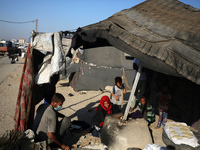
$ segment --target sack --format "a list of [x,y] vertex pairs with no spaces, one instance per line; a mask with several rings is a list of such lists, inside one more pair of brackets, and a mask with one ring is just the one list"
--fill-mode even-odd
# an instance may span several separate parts
[[157,144],[147,144],[147,146],[142,150],[169,150],[167,148],[161,145]]

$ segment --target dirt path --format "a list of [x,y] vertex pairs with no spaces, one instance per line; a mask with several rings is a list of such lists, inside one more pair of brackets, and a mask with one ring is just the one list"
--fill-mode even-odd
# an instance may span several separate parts
[[[19,58],[19,61],[14,64],[9,64],[9,60],[8,58],[8,63],[3,66],[2,67],[10,65],[13,65],[5,69],[0,71],[5,71],[0,74],[6,75],[0,84],[0,102],[1,106],[0,111],[0,136],[5,133],[6,130],[12,130],[14,127],[14,120],[13,120],[15,112],[15,109],[17,98],[19,86],[20,81],[22,72],[24,59]],[[3,59],[2,57],[1,59]],[[6,74],[5,72],[6,70]]]

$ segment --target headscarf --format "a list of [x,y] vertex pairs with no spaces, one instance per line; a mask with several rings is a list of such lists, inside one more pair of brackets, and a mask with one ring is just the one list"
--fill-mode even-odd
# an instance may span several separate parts
[[[106,111],[107,111],[107,114],[112,114],[112,105],[108,96],[107,97],[106,95],[102,97],[100,101],[100,104],[102,108]],[[105,101],[108,102],[109,106],[107,109],[104,105],[104,103]]]

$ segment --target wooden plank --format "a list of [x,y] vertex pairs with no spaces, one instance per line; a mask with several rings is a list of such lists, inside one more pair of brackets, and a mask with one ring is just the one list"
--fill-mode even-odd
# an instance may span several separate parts
[[142,67],[140,65],[137,73],[136,76],[136,77],[134,81],[134,83],[132,87],[131,93],[129,97],[128,103],[123,117],[123,120],[126,120],[128,115],[131,104],[131,102],[135,93],[138,82],[141,74]]

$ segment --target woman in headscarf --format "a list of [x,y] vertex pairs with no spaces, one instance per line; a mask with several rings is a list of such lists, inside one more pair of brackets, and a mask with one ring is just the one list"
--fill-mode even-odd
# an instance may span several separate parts
[[104,122],[106,115],[111,114],[116,114],[121,112],[118,106],[114,104],[111,103],[109,97],[107,96],[103,96],[100,101],[100,103],[98,107],[97,107],[95,111],[96,111],[96,113],[93,118],[92,121],[93,126],[94,124],[94,129],[92,133],[93,136],[99,137],[100,135],[101,128],[103,127]]

